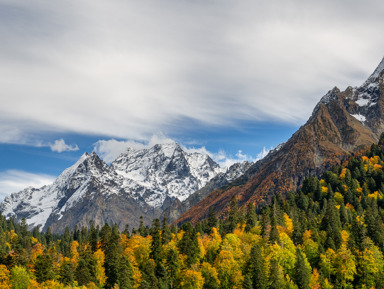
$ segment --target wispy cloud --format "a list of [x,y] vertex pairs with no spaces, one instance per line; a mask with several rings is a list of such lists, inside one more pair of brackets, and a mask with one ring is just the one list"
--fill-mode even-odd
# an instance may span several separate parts
[[49,146],[53,152],[56,152],[61,153],[67,151],[78,151],[79,149],[78,145],[69,145],[65,143],[64,139],[60,139],[58,140],[54,140],[56,141],[52,144],[49,144]]
[[251,0],[235,1],[180,1],[176,0],[154,1],[82,1],[71,0],[67,1],[3,1],[0,10],[0,63],[2,105],[0,109],[0,124],[0,138],[1,142],[29,142],[33,135],[49,131],[103,135],[107,137],[141,139],[159,131],[188,130],[191,120],[209,126],[236,125],[239,120],[264,121],[272,120],[300,124],[309,116],[313,107],[323,94],[335,85],[358,85],[369,75],[383,56],[384,38],[380,37],[384,23],[384,5],[379,1],[304,1],[300,0],[257,3]]
[[0,172],[0,202],[7,196],[14,192],[17,192],[30,186],[36,187],[38,188],[52,183],[57,177],[45,174],[39,174],[33,173],[17,170],[8,170],[6,171]]
[[172,142],[176,142],[162,133],[158,134],[154,135],[147,140],[140,141],[134,140],[115,140],[117,139],[101,140],[97,141],[94,145],[94,150],[105,162],[109,163],[116,159],[120,154],[130,148],[137,150],[149,148],[156,144],[160,144]]

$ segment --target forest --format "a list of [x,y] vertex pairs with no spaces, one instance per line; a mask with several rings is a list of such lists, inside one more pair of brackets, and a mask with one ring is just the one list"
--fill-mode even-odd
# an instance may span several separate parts
[[234,197],[225,218],[217,218],[212,208],[206,219],[194,224],[186,223],[178,227],[168,225],[167,221],[155,219],[151,227],[141,225],[136,229],[127,228],[121,232],[116,224],[106,224],[102,227],[90,224],[89,228],[77,228],[72,232],[67,227],[63,235],[52,234],[49,229],[43,233],[36,228],[30,232],[24,219],[21,223],[0,216],[0,288],[37,288],[152,288],[156,289],[171,288],[221,289],[234,288],[274,289],[287,288],[297,289],[360,288],[384,288],[384,138],[377,144],[373,144],[369,150],[352,155],[341,164],[324,173],[321,177],[311,176],[305,180],[299,191],[287,193],[284,197],[277,191],[270,204],[256,209],[252,203],[243,208],[238,208],[238,200]]

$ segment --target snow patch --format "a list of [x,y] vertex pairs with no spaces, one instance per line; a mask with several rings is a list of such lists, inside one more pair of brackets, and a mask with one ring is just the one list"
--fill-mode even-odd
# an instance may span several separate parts
[[357,104],[360,106],[367,106],[369,104],[370,100],[371,99],[367,99],[361,98],[357,100],[356,103]]
[[361,122],[365,122],[366,121],[366,117],[364,115],[358,114],[351,114],[351,116],[352,116]]

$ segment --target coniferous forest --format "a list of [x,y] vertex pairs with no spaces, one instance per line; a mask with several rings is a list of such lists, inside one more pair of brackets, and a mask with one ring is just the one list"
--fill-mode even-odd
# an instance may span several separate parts
[[245,288],[263,289],[298,288],[384,288],[384,141],[383,136],[378,145],[373,144],[369,151],[352,156],[342,164],[324,173],[320,179],[314,176],[307,178],[299,191],[288,193],[283,200],[278,191],[269,205],[256,210],[252,204],[248,204],[245,209],[239,209],[237,199],[233,197],[227,217],[219,220],[211,209],[208,218],[195,224],[185,223],[179,228],[169,226],[166,220],[154,220],[151,227],[140,226],[136,229],[120,231],[117,225],[105,225],[101,228],[91,223],[89,228],[76,228],[73,232],[66,228],[64,235],[54,235],[49,231],[41,233],[37,228],[30,232],[25,221],[18,224],[13,220],[0,217],[0,288],[151,288],[202,288],[206,289]]

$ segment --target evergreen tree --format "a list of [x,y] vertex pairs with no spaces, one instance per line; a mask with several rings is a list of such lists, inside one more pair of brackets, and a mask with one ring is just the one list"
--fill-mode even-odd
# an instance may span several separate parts
[[283,269],[278,263],[276,260],[271,260],[271,265],[269,277],[269,288],[272,289],[279,289],[284,288],[285,283],[284,280],[284,274]]
[[86,285],[91,282],[97,283],[96,276],[96,262],[93,256],[90,248],[83,248],[80,253],[80,257],[79,260],[78,265],[75,271],[75,277],[79,285]]
[[245,275],[242,288],[245,289],[251,289],[253,288],[252,281],[249,275],[247,275],[249,274]]
[[272,216],[271,219],[271,228],[269,242],[270,240],[271,244],[274,244],[275,242],[279,244],[280,242],[279,231],[278,233],[277,227],[276,220],[274,216]]
[[152,241],[151,246],[151,252],[150,257],[154,260],[157,265],[161,260],[162,243],[160,231],[160,223],[159,219],[154,219],[153,222],[151,230]]
[[72,263],[68,261],[64,261],[62,265],[60,266],[59,275],[59,281],[65,285],[71,285],[74,283],[75,279],[75,267]]
[[42,254],[44,255],[39,255],[36,260],[34,265],[36,280],[40,283],[45,282],[43,281],[51,280],[55,279],[55,274],[53,266],[53,262],[51,256],[47,254]]
[[162,221],[162,228],[161,241],[163,245],[166,244],[168,244],[171,240],[172,236],[170,228],[168,224],[168,221],[165,215]]
[[267,287],[267,278],[265,270],[265,264],[263,256],[262,256],[260,247],[257,245],[253,247],[252,248],[250,254],[249,260],[247,266],[247,272],[246,276],[250,276],[252,283],[252,288],[255,289],[266,289]]
[[232,233],[233,231],[237,226],[239,220],[238,209],[238,202],[236,196],[233,196],[230,203],[230,210],[228,216],[226,220],[224,230],[225,228],[225,233]]
[[302,253],[299,247],[296,251],[295,275],[294,277],[295,281],[299,288],[300,289],[309,289],[309,284],[311,276],[311,271],[307,264],[306,265],[305,258]]
[[133,288],[133,277],[132,268],[131,264],[129,260],[126,256],[122,254],[120,257],[119,268],[119,273],[118,284],[120,289],[129,289]]
[[178,248],[180,253],[186,255],[187,257],[186,262],[187,260],[187,265],[189,266],[197,262],[199,251],[197,236],[196,232],[192,225],[189,222],[185,224],[182,227],[185,232],[182,237],[178,244]]
[[248,203],[247,205],[246,220],[246,225],[245,229],[247,233],[248,232],[251,231],[249,230],[256,226],[257,217],[254,206],[252,203]]
[[209,234],[212,228],[217,226],[217,220],[213,207],[211,207],[209,208],[208,221],[208,225],[209,231],[204,233],[206,233]]
[[174,287],[176,283],[179,271],[180,266],[179,262],[178,253],[175,249],[171,249],[167,252],[166,257],[166,262],[167,270],[169,278],[170,288],[174,288]]

